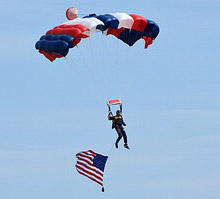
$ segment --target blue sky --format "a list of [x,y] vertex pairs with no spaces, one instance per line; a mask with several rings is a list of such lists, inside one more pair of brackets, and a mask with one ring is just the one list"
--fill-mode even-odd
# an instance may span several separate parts
[[[218,199],[220,194],[220,134],[220,78],[219,59],[220,45],[219,34],[220,2],[216,0],[191,0],[167,1],[157,0],[153,2],[141,0],[131,1],[114,0],[108,1],[99,0],[75,1],[52,1],[46,0],[32,1],[23,0],[2,2],[0,10],[1,23],[0,42],[0,56],[1,60],[0,73],[0,197],[5,199],[74,198],[115,198],[186,199]],[[99,14],[117,12],[135,13],[157,22],[160,27],[160,34],[148,49],[143,49],[145,42],[139,41],[131,48],[113,37],[105,37],[98,33],[89,39],[84,39],[77,48],[71,49],[66,59],[59,59],[52,63],[36,51],[34,46],[37,40],[48,30],[64,22],[66,8],[76,6],[81,14],[95,13]],[[126,129],[131,150],[124,150],[121,141],[119,150],[113,149],[106,166],[105,175],[105,193],[101,193],[99,185],[78,174],[75,169],[75,154],[82,150],[91,149],[104,155],[108,154],[116,138],[116,133],[111,129],[111,125],[107,118],[106,100],[121,98],[123,105],[123,115],[127,124]]]

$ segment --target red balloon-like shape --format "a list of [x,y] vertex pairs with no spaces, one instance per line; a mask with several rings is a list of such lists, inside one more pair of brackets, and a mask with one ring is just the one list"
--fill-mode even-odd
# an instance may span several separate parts
[[66,16],[68,20],[72,20],[78,17],[78,15],[77,17],[78,12],[77,8],[73,7],[71,7],[67,9],[66,12]]

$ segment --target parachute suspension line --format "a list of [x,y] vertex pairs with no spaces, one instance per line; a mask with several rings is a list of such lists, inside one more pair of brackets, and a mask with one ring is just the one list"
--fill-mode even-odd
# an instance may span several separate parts
[[82,83],[86,84],[87,88],[89,88],[89,89],[93,94],[93,96],[98,98],[103,101],[103,99],[101,95],[100,96],[100,91],[93,85],[94,84],[82,75],[81,75],[79,76]]
[[[103,57],[105,57],[107,53],[106,52],[106,47],[105,49],[106,45],[106,41],[105,41],[103,32],[101,32],[100,40],[101,40],[102,45],[99,45],[99,49],[98,47],[99,51],[99,54]],[[99,32],[98,33],[99,35]]]
[[103,34],[104,38],[103,36],[103,39],[105,43],[106,48],[107,46],[106,51],[107,53],[105,54],[110,55],[112,50],[114,49],[112,45],[111,46],[112,42],[110,40],[109,42],[109,37],[108,36]]
[[77,70],[75,66],[73,61],[71,59],[67,59],[67,57],[65,57],[65,59],[70,66],[72,70],[80,76],[81,76],[80,72]]
[[94,48],[92,44],[91,37],[89,37],[90,48],[92,56],[93,58],[94,56]]
[[99,54],[100,55],[105,58],[106,58],[107,53],[109,56],[109,53],[107,52],[108,48],[106,48],[107,44],[106,43],[105,36],[103,32],[98,32],[95,34],[101,34],[100,38],[102,45],[100,45],[98,46]]
[[110,156],[112,151],[114,147],[114,145],[113,143],[109,151],[108,156],[109,157]]
[[[97,85],[96,81],[94,85],[94,81],[96,80],[91,74],[93,73],[89,71],[89,76],[92,78],[89,78],[89,79],[85,77],[85,73],[84,75],[79,73],[76,69],[74,66],[74,65],[78,65],[76,64],[78,63],[72,60],[70,61],[72,62],[68,62],[72,68],[76,70],[76,72],[78,72],[78,76],[79,75],[82,82],[82,83],[86,84],[87,88],[89,88],[92,93],[101,100],[103,101],[103,98],[101,94],[101,88],[98,88],[98,83]],[[86,62],[88,62],[86,58],[85,57],[84,53],[83,53],[78,45],[75,46],[78,48],[76,48],[78,52],[80,57],[82,57],[81,61],[82,60],[84,62],[83,67],[85,67],[89,70],[91,70],[91,67],[88,67],[92,64],[88,63]],[[92,43],[89,36],[90,45],[91,44],[90,46],[92,46]],[[94,53],[93,50],[92,48],[92,53]],[[79,66],[78,68],[80,68]]]
[[125,61],[129,55],[129,51],[131,47],[129,46],[125,46],[126,48],[123,59],[125,59],[122,61]]
[[[102,64],[102,62],[100,62],[100,57],[103,57],[105,53],[104,54],[105,49],[102,47],[104,49],[98,48],[97,49],[97,45],[95,45],[94,46],[92,37],[88,37],[90,38],[88,39],[90,48],[88,48],[89,52],[91,53],[88,53],[92,56],[91,59],[94,63],[92,64]],[[98,94],[99,94],[101,100],[101,93],[102,95],[102,102],[104,98],[105,99],[106,99],[106,95],[104,90],[102,86],[99,86],[103,84],[99,83],[98,84],[96,77],[95,78],[92,72],[89,72],[89,76],[90,76],[92,80],[91,83],[93,83],[94,88],[96,88]],[[91,63],[87,64],[86,64],[88,67],[88,70],[93,70],[93,68],[89,67],[90,65],[91,67]],[[104,72],[104,66],[106,65],[102,65],[102,69]],[[97,32],[93,34],[100,34],[100,32]],[[101,51],[97,53],[97,50]],[[95,60],[97,59],[98,59],[96,63]],[[105,45],[100,45],[103,46],[107,46]],[[103,44],[103,41],[102,42]]]
[[[66,58],[67,62],[71,67],[78,75],[80,78],[81,82],[85,85],[86,85],[87,89],[88,87],[89,89],[93,94],[98,99],[102,101],[103,101],[103,98],[101,94],[101,89],[97,88],[98,87],[97,85],[99,84],[95,85],[94,84],[95,78],[93,78],[90,71],[89,72],[89,76],[92,78],[89,78],[89,79],[85,77],[85,73],[83,76],[83,72],[79,73],[74,66],[75,65],[77,65],[77,63],[70,59],[71,61],[72,62],[68,62],[69,59]],[[83,67],[86,66],[87,66],[88,71],[90,68],[88,63],[86,63],[87,61],[84,57],[83,53],[80,50],[80,48],[77,48],[79,53],[79,56],[84,58],[80,59],[83,60],[84,64],[83,63]]]
[[71,68],[67,67],[66,68],[65,66],[63,71],[71,77],[72,80],[72,75],[73,73],[80,77],[80,74],[78,70],[73,66],[71,64],[67,58],[65,57],[66,62],[67,62],[70,67]]
[[81,50],[78,46],[77,44],[76,46],[78,51],[84,62],[85,62],[86,59],[85,59],[84,55],[81,51]]
[[[105,169],[106,167],[106,166],[109,160],[109,158],[113,149],[114,145],[115,144],[113,144],[107,156],[108,156],[108,161],[106,162]],[[103,193],[105,189],[104,188],[104,175],[103,178],[103,185],[101,190]]]
[[[108,50],[109,48],[111,52],[108,53],[114,54],[112,52],[116,51],[115,52],[116,56],[115,54],[115,60],[114,60],[116,64],[117,68],[118,66],[118,61],[119,55],[118,57],[119,48],[118,50],[119,44],[120,39],[119,41],[119,39],[114,37],[115,36],[108,35],[110,36],[106,36],[109,37],[108,41],[107,41],[109,46]],[[112,41],[110,39],[111,37]]]
[[118,38],[116,44],[117,42],[116,46],[117,44],[116,49],[116,66],[120,65],[119,64],[119,41]]

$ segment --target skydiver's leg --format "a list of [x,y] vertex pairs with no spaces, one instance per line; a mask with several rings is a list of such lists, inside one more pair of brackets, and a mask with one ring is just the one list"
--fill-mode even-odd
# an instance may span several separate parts
[[123,136],[124,144],[127,144],[127,136],[125,131],[123,127],[120,128],[121,132],[122,136]]
[[121,129],[121,133],[123,137],[124,143],[124,147],[128,149],[129,149],[127,142],[127,136],[125,131],[123,127],[119,128]]
[[121,131],[119,127],[117,127],[115,128],[117,133],[118,133],[118,137],[115,144],[116,148],[118,148],[118,144],[122,137]]

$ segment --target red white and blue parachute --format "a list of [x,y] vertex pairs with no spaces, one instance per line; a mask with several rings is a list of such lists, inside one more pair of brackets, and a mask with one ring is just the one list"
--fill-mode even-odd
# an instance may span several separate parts
[[107,35],[113,35],[117,38],[121,40],[128,45],[132,46],[140,39],[145,39],[145,49],[152,43],[159,33],[159,29],[158,25],[154,22],[143,17],[135,14],[117,13],[112,13],[110,14],[99,15],[93,14],[89,15],[82,18],[77,18],[68,21],[50,30],[44,35],[40,39],[35,45],[36,49],[52,62],[57,58],[65,57],[68,53],[69,49],[80,43],[81,39],[89,37],[96,32],[101,32]]

